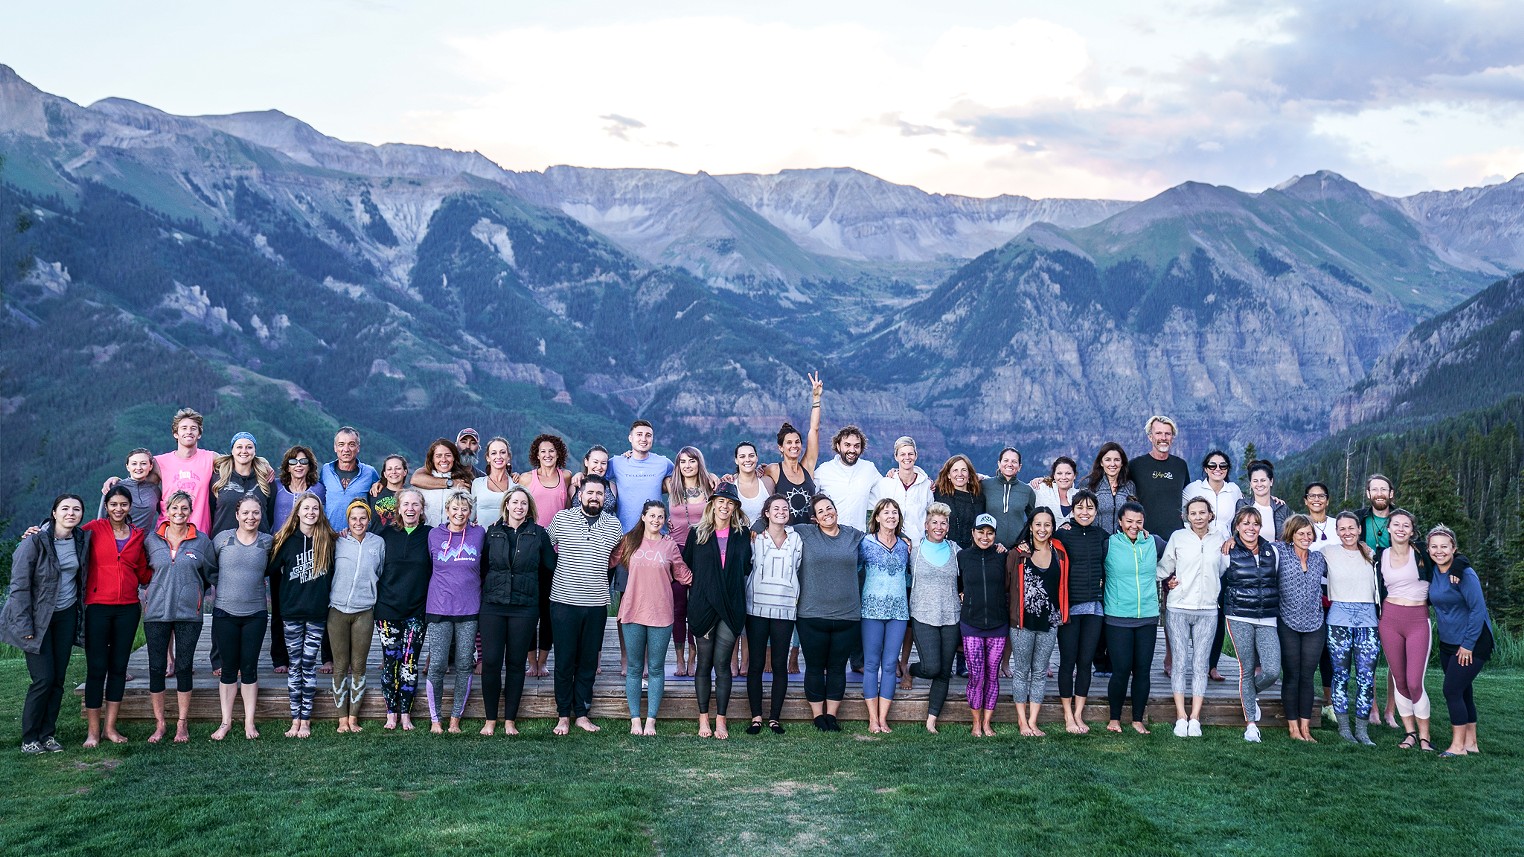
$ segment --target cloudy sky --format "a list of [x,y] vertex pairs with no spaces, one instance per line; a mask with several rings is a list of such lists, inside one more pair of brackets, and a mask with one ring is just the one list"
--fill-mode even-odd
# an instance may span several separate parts
[[5,12],[0,59],[40,88],[84,104],[109,96],[126,97],[176,113],[202,114],[278,108],[339,139],[409,142],[480,151],[510,169],[541,169],[551,164],[766,173],[794,167],[849,166],[927,190],[962,194],[1142,198],[1189,179],[1258,190],[1318,169],[1331,169],[1389,195],[1493,183],[1524,173],[1524,19],[1513,0],[1389,0],[1385,2],[1232,0],[1030,2],[971,0],[949,3],[780,1],[683,3],[348,0],[211,4],[167,1],[154,4],[86,2],[31,4]]

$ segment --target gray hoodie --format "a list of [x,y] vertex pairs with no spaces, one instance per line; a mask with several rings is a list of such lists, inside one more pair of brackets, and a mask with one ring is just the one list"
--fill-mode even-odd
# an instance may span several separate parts
[[359,613],[373,608],[377,602],[378,581],[385,559],[385,546],[382,537],[375,533],[368,533],[362,544],[347,531],[336,539],[334,575],[331,585],[330,606],[346,614]]
[[156,531],[147,535],[145,544],[152,573],[144,603],[143,622],[167,622],[200,621],[202,617],[201,606],[203,594],[218,563],[211,539],[197,530],[194,536],[181,542],[173,557],[168,541]]

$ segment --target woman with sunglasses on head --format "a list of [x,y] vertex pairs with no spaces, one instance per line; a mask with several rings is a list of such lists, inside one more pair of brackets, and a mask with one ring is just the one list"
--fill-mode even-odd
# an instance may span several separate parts
[[237,510],[238,528],[218,534],[212,541],[217,560],[211,583],[219,587],[218,602],[213,611],[212,634],[218,641],[224,660],[224,667],[219,677],[220,727],[210,735],[213,740],[222,740],[232,728],[234,699],[241,696],[244,713],[244,728],[246,740],[260,737],[255,722],[258,689],[257,665],[268,621],[266,580],[274,541],[273,536],[260,530],[265,508],[258,498],[249,496],[240,501]]
[[1441,665],[1444,676],[1443,693],[1449,713],[1452,732],[1451,744],[1440,756],[1450,758],[1479,752],[1476,733],[1477,711],[1473,695],[1473,682],[1489,659],[1496,644],[1479,575],[1457,553],[1457,539],[1453,530],[1441,524],[1430,530],[1426,542],[1434,566],[1428,599],[1434,610],[1436,630],[1440,645]]
[[[79,527],[83,514],[83,500],[76,495],[64,494],[54,499],[49,520],[23,538],[13,554],[8,598],[0,610],[0,640],[24,651],[30,682],[21,717],[23,753],[61,752],[64,748],[54,737],[72,649],[82,638],[81,606],[87,583],[92,535]],[[158,673],[162,682],[163,666]]]
[[774,492],[774,481],[767,476],[759,462],[759,455],[756,446],[749,441],[743,441],[734,446],[733,457],[736,467],[735,473],[723,475],[722,480],[736,484],[742,510],[758,529],[766,527],[765,503]]

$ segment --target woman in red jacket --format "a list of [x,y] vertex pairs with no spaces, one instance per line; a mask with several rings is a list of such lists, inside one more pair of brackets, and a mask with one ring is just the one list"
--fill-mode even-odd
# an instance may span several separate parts
[[117,730],[116,721],[123,696],[129,655],[141,614],[137,587],[147,584],[151,576],[144,547],[146,531],[131,524],[132,494],[125,486],[118,485],[109,490],[104,500],[105,517],[83,524],[80,529],[91,534],[89,563],[90,573],[86,579],[84,618],[84,644],[87,667],[84,704],[88,726],[84,748],[97,747],[102,736],[102,702],[105,710],[104,737],[113,743],[125,743],[128,739]]

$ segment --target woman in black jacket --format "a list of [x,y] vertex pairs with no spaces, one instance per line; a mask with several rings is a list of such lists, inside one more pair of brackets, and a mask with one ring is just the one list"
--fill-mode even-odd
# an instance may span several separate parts
[[[557,559],[547,531],[536,522],[535,502],[527,489],[514,484],[504,496],[500,520],[487,529],[484,546],[482,600],[478,625],[483,653],[482,676],[485,722],[480,734],[494,735],[500,700],[504,701],[504,734],[518,735],[515,723],[521,699],[527,662],[539,616],[540,591],[549,587]],[[502,678],[506,661],[507,680]]]
[[1233,540],[1224,543],[1222,551],[1230,560],[1222,579],[1226,621],[1240,669],[1240,695],[1246,721],[1245,740],[1257,744],[1260,740],[1259,722],[1261,713],[1258,697],[1277,682],[1280,671],[1280,652],[1277,628],[1280,595],[1277,554],[1269,541],[1260,538],[1262,525],[1260,512],[1252,506],[1238,508],[1232,523]]
[[[700,521],[689,533],[681,556],[692,572],[693,583],[689,598],[688,620],[698,654],[695,682],[699,714],[699,736],[727,739],[726,717],[732,682],[729,666],[737,636],[745,624],[745,578],[751,573],[752,557],[748,524],[733,483],[722,483],[710,497]],[[715,674],[717,703],[715,727],[711,733],[709,718],[712,668]]]
[[973,546],[957,553],[959,591],[962,601],[960,623],[964,650],[967,656],[969,672],[966,695],[971,710],[973,723],[971,734],[976,737],[994,737],[991,722],[999,692],[999,667],[1007,646],[1010,622],[1009,595],[1006,583],[1005,556],[995,549],[996,519],[990,514],[981,514],[975,518],[972,534]]
[[431,527],[422,522],[424,500],[420,491],[409,487],[396,492],[396,523],[383,529],[381,534],[385,548],[383,571],[378,581],[375,614],[382,650],[381,683],[387,711],[384,729],[395,730],[399,724],[405,732],[414,729],[410,716],[418,681],[418,656],[423,637],[426,596],[432,573],[428,544]]
[[22,719],[22,752],[29,754],[63,751],[55,735],[72,647],[83,644],[82,612],[91,534],[78,528],[83,516],[83,502],[79,496],[65,493],[54,500],[50,519],[38,532],[23,539],[13,554],[10,592],[0,616],[0,639],[24,651],[31,683],[25,698]]

